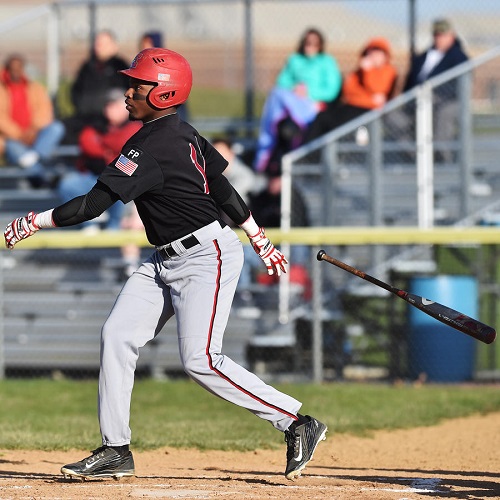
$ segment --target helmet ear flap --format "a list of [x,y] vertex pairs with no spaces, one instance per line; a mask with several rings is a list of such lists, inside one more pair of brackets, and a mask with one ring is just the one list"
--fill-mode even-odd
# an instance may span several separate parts
[[176,92],[175,90],[166,90],[160,86],[156,86],[148,93],[147,100],[149,104],[158,109],[164,109],[168,108],[172,106],[171,101],[175,96]]

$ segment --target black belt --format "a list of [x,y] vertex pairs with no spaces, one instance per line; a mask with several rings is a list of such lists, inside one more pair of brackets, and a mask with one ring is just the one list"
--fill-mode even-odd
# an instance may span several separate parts
[[[163,258],[166,259],[179,255],[171,245],[170,243],[157,250]],[[187,237],[179,241],[179,242],[186,250],[200,244],[199,240],[193,235]]]

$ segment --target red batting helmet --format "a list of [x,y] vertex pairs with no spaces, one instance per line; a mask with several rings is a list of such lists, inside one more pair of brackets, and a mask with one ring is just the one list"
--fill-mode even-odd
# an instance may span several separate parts
[[192,84],[192,72],[188,61],[182,56],[174,51],[162,48],[147,48],[138,53],[133,60],[129,69],[119,71],[133,78],[157,84],[150,92],[147,97],[150,104],[159,109],[164,109],[184,103],[187,99],[191,90]]

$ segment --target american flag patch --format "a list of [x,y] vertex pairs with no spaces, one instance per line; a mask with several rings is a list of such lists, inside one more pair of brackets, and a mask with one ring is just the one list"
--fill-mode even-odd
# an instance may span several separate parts
[[133,162],[125,156],[122,153],[116,162],[115,166],[129,176],[130,176],[134,173],[138,166],[138,164]]

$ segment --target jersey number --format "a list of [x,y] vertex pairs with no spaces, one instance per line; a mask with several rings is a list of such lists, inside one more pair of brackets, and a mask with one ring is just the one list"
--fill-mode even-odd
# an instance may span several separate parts
[[204,192],[205,194],[209,194],[209,188],[206,176],[205,169],[205,159],[201,155],[202,161],[202,166],[198,161],[198,159],[195,147],[191,142],[190,145],[190,151],[191,149],[190,156],[191,160],[195,166],[202,176],[203,177],[204,187]]

